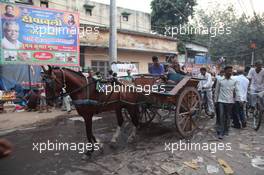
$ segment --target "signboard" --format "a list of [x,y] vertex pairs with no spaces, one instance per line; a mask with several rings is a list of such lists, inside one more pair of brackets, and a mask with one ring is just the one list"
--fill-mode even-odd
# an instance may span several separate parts
[[210,64],[192,64],[188,63],[184,66],[186,66],[186,71],[190,73],[192,73],[190,74],[194,77],[197,77],[200,72],[200,68],[204,67],[207,68],[207,71],[215,74],[216,73],[217,73],[216,67],[214,65]]
[[1,42],[0,40],[1,48],[1,55],[0,64],[28,64],[45,65],[70,66],[79,66],[79,38],[78,34],[79,26],[79,15],[76,13],[29,6],[0,3],[1,15],[0,21],[1,27],[0,26]]
[[129,70],[131,71],[131,75],[138,74],[138,72],[137,68],[135,64],[130,64],[122,63],[124,64],[120,63],[122,64],[112,64],[111,66],[111,70],[112,68],[113,72],[117,73],[118,76],[127,76],[127,71]]

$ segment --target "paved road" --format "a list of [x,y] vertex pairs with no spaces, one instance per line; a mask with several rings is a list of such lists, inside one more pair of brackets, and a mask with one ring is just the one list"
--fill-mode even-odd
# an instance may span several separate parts
[[[100,115],[96,115],[98,120],[94,121],[94,135],[104,143],[104,149],[95,152],[91,158],[86,158],[77,151],[48,151],[41,153],[33,150],[33,143],[49,142],[76,143],[86,142],[84,123],[76,118],[72,120],[62,117],[58,118],[40,126],[40,127],[12,132],[4,136],[14,144],[15,150],[11,157],[0,160],[0,174],[3,175],[100,175],[114,174],[127,175],[131,174],[136,175],[148,174],[161,175],[165,174],[198,175],[203,175],[208,174],[206,169],[207,165],[212,165],[218,168],[218,173],[214,173],[220,175],[224,174],[222,169],[217,162],[218,158],[224,159],[233,169],[237,175],[263,175],[264,171],[253,167],[251,164],[251,159],[258,155],[264,156],[264,127],[257,133],[250,129],[238,130],[232,130],[229,136],[224,139],[224,144],[230,143],[232,151],[217,151],[215,154],[213,145],[221,143],[215,137],[212,127],[213,119],[204,130],[196,134],[190,143],[210,144],[211,148],[204,151],[201,150],[177,151],[172,152],[165,148],[165,144],[172,143],[179,144],[186,141],[179,139],[174,129],[173,122],[169,120],[159,124],[155,123],[138,131],[136,140],[132,143],[126,143],[127,137],[131,130],[131,125],[130,123],[122,129],[123,133],[120,138],[117,145],[110,144],[111,137],[114,132],[116,125],[115,116],[111,113],[107,113]],[[183,163],[192,161],[196,160],[197,170],[193,169]]]

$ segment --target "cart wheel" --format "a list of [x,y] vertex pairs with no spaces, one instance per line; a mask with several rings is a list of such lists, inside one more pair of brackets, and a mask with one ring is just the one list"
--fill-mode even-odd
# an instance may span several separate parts
[[202,119],[200,115],[201,111],[201,104],[200,97],[199,93],[196,88],[192,87],[186,87],[180,94],[177,101],[177,106],[175,114],[175,121],[176,127],[180,135],[185,138],[191,137],[195,131],[201,123]]
[[252,126],[255,131],[258,131],[260,127],[262,120],[262,112],[261,114],[258,104],[253,114],[253,122]]
[[144,126],[142,127],[149,125],[155,117],[157,114],[157,109],[150,106],[151,105],[142,104],[144,105],[139,105],[139,114],[140,112],[139,118],[139,122],[140,126]]
[[245,106],[246,116],[248,118],[252,118],[254,114],[254,110],[253,107],[250,106],[248,102]]
[[[157,109],[150,107],[146,105],[139,105],[139,125],[142,127],[148,126],[150,124],[157,114]],[[125,120],[126,121],[131,122],[131,118],[128,111],[126,110],[128,109],[123,108],[122,111],[122,115],[124,116]]]

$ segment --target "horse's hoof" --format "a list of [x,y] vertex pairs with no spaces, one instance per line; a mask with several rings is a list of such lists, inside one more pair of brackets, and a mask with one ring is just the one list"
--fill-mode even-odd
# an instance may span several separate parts
[[135,137],[133,136],[131,137],[129,137],[127,141],[129,143],[133,143],[135,139]]
[[109,148],[116,149],[118,145],[117,144],[116,142],[110,142],[109,146],[111,147]]
[[86,155],[86,153],[82,155],[81,159],[84,161],[90,160],[92,156],[90,155],[91,156]]
[[92,156],[92,151],[87,151],[85,154],[86,157],[91,158]]
[[99,145],[99,150],[97,150],[101,153],[105,152],[104,151],[104,145],[105,144],[101,143]]
[[111,139],[111,141],[110,142],[115,144],[117,141],[116,139]]

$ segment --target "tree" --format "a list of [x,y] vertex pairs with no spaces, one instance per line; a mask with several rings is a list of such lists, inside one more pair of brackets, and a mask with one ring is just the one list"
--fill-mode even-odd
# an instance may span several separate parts
[[196,0],[153,0],[151,3],[152,12],[151,15],[151,20],[152,30],[153,30],[163,35],[166,30],[165,27],[169,26],[172,27],[173,25],[173,27],[185,24],[189,21],[189,17],[193,15],[194,10],[193,8],[196,4]]
[[256,59],[263,59],[264,43],[264,15],[256,15],[253,17],[248,17],[244,15],[239,16],[235,12],[233,6],[228,6],[226,9],[222,10],[215,8],[209,14],[202,10],[197,12],[198,20],[195,21],[193,25],[197,28],[200,24],[204,27],[209,28],[216,27],[218,30],[221,25],[225,29],[229,28],[230,32],[221,33],[217,33],[217,35],[213,37],[211,32],[207,35],[197,34],[195,36],[195,40],[199,42],[208,46],[210,54],[213,60],[216,60],[223,56],[226,59],[228,63],[242,63],[245,61],[246,64],[250,64],[251,58],[252,49],[249,47],[251,42],[255,42],[257,46],[255,53]]

